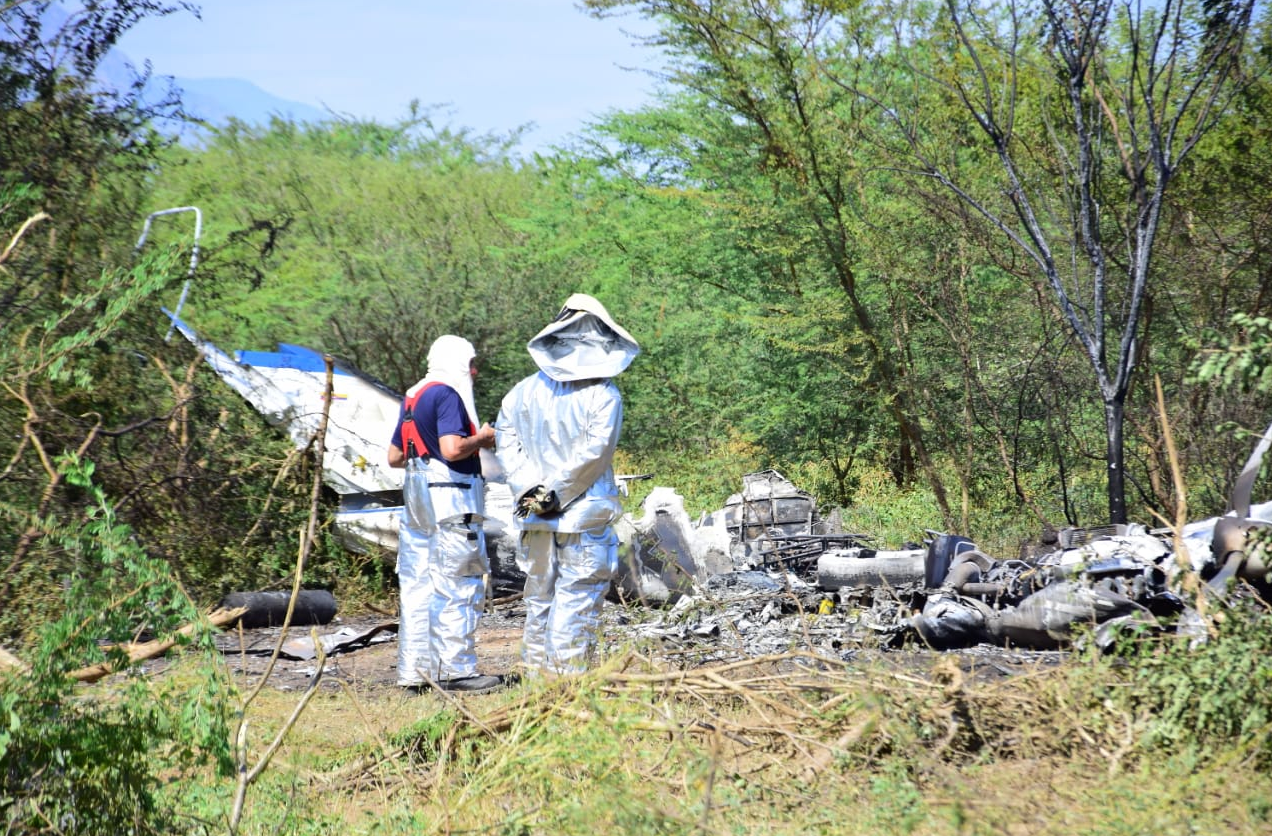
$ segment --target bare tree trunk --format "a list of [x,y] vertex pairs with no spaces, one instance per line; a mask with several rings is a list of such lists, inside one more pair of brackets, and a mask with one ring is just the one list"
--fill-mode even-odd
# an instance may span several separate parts
[[1124,396],[1118,396],[1104,401],[1107,443],[1106,457],[1109,522],[1116,524],[1126,523],[1124,448],[1123,432],[1125,407]]

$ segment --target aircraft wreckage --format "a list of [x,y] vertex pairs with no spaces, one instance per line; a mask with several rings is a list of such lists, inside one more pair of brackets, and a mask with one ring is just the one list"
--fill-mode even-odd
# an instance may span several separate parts
[[[1231,507],[1225,515],[1189,524],[1179,532],[1133,525],[1061,530],[1051,552],[1024,559],[994,559],[966,537],[928,530],[923,545],[893,550],[877,548],[868,535],[845,533],[820,516],[812,498],[774,470],[750,474],[724,508],[692,522],[679,495],[670,487],[655,487],[642,503],[640,515],[627,514],[617,523],[623,563],[610,591],[613,598],[668,609],[683,608],[704,597],[760,598],[779,594],[801,610],[857,612],[854,623],[891,643],[918,641],[939,650],[987,643],[1034,649],[1060,648],[1088,632],[1104,647],[1126,630],[1203,635],[1199,618],[1183,593],[1186,578],[1198,578],[1206,592],[1220,597],[1237,581],[1272,601],[1268,560],[1251,532],[1272,524],[1272,502],[1250,505],[1252,486],[1272,437],[1270,425],[1238,478]],[[398,415],[401,394],[338,359],[333,361],[333,383],[323,462],[325,484],[341,498],[334,524],[347,548],[396,552],[403,472],[387,467],[384,452]],[[319,352],[285,343],[275,352],[222,352],[169,312],[175,328],[198,349],[218,376],[303,449],[318,431],[326,389],[326,361]],[[515,593],[524,579],[515,565],[511,497],[506,484],[488,483],[486,532],[495,594]]]

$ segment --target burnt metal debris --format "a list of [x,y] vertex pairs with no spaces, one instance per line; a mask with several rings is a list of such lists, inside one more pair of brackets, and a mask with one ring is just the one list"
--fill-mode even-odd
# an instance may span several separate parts
[[[1088,639],[1110,650],[1121,636],[1170,633],[1201,641],[1206,631],[1183,589],[1187,577],[1199,580],[1205,596],[1218,601],[1233,594],[1234,583],[1271,601],[1267,562],[1249,532],[1272,524],[1272,502],[1254,506],[1238,491],[1229,514],[1188,525],[1179,532],[1133,525],[1065,529],[1055,534],[1052,551],[1022,559],[999,559],[984,553],[970,537],[928,530],[922,544],[894,550],[876,548],[870,536],[835,531],[820,518],[813,500],[774,470],[747,476],[742,493],[731,498],[726,508],[690,527],[675,493],[658,497],[658,509],[638,531],[637,546],[627,554],[626,568],[636,574],[653,572],[673,581],[655,602],[664,610],[633,624],[630,614],[616,613],[625,630],[660,639],[667,649],[710,661],[735,655],[779,652],[796,646],[848,658],[865,647],[920,646],[944,651],[988,646],[1051,653]],[[729,560],[707,572],[699,558],[703,541]],[[1257,470],[1266,443],[1244,471]],[[674,532],[675,548],[667,549],[668,532]],[[1251,479],[1237,481],[1248,491]],[[716,531],[704,541],[699,532]]]
[[[1222,599],[1234,584],[1272,599],[1267,578],[1272,567],[1252,531],[1272,525],[1272,503],[1252,507],[1251,492],[1272,439],[1270,424],[1237,480],[1228,514],[1188,525],[1177,540],[1173,532],[1134,526],[1106,526],[1062,531],[1050,553],[1026,559],[1000,559],[984,553],[973,540],[953,533],[929,531],[923,543],[884,550],[866,534],[848,533],[819,515],[814,499],[775,470],[752,473],[721,510],[692,523],[678,494],[669,487],[654,487],[642,505],[643,516],[624,515],[615,525],[621,540],[620,568],[611,589],[613,599],[653,605],[659,619],[694,618],[698,626],[673,625],[683,636],[753,633],[760,644],[820,643],[843,648],[868,636],[889,643],[916,642],[945,649],[986,643],[1051,649],[1088,635],[1109,646],[1125,631],[1161,631],[1198,635],[1198,619],[1180,590],[1184,580],[1199,576],[1208,595]],[[401,475],[383,465],[383,447],[396,419],[400,396],[342,361],[333,366],[333,393],[323,467],[325,481],[342,499],[335,523],[350,548],[396,551]],[[273,423],[285,428],[300,449],[309,446],[326,393],[325,358],[309,349],[283,344],[278,352],[222,352],[171,313],[172,325],[200,350],[217,375]],[[509,490],[494,479],[488,487],[486,528],[493,597],[513,596],[525,581],[515,562],[516,541]],[[641,474],[622,477],[621,485],[651,477]]]
[[773,536],[769,538],[770,545],[757,553],[758,565],[765,569],[783,568],[801,570],[815,565],[828,550],[859,549],[872,540],[868,535],[856,534],[809,534],[805,535],[785,535]]
[[1056,550],[1029,560],[999,560],[984,554],[968,539],[940,534],[929,539],[920,611],[889,626],[896,637],[915,636],[935,648],[956,647],[983,642],[1038,648],[1064,647],[1077,637],[1091,636],[1100,648],[1110,649],[1122,635],[1174,633],[1200,641],[1206,636],[1200,618],[1184,589],[1192,582],[1198,594],[1222,604],[1236,593],[1251,592],[1266,602],[1272,600],[1269,567],[1262,544],[1250,534],[1271,524],[1272,503],[1251,506],[1251,492],[1265,453],[1272,444],[1272,427],[1268,426],[1236,481],[1228,514],[1184,526],[1180,532],[1126,524],[1060,531]]
[[234,624],[248,629],[281,626],[287,618],[289,606],[292,610],[289,623],[295,626],[326,625],[335,617],[338,607],[334,595],[326,589],[299,590],[292,603],[292,593],[285,591],[232,592],[223,597],[218,605],[220,609],[232,610],[242,608],[246,611]]

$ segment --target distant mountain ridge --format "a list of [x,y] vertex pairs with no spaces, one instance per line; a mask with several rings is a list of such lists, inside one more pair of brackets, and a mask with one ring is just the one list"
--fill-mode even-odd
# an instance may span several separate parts
[[[213,125],[224,124],[232,117],[246,123],[260,125],[267,124],[272,116],[296,122],[318,122],[330,118],[330,113],[318,107],[280,98],[265,91],[249,81],[233,78],[195,79],[172,77],[174,86],[181,91],[180,96],[186,112]],[[154,80],[162,84],[167,78],[157,75]]]
[[[166,93],[169,80],[180,92],[180,98],[187,113],[213,126],[225,124],[232,116],[248,124],[265,125],[273,116],[297,122],[318,122],[330,118],[330,114],[320,107],[281,98],[265,91],[250,81],[234,78],[197,79],[177,77],[154,68],[146,90],[145,99],[158,102]],[[117,47],[109,51],[97,68],[97,81],[105,88],[124,91],[130,87],[144,65]],[[55,32],[68,24],[71,15],[62,4],[54,2],[40,10],[40,20],[45,33]],[[199,133],[191,125],[163,124],[160,129],[171,130],[184,138]]]

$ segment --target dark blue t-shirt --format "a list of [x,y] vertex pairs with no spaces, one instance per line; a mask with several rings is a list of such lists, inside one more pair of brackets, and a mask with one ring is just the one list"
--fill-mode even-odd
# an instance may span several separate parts
[[[415,424],[432,456],[441,458],[439,438],[444,435],[471,436],[471,426],[466,409],[460,396],[453,388],[443,384],[428,387],[417,400],[415,411]],[[472,455],[467,458],[454,462],[446,460],[450,467],[457,472],[469,475],[481,474],[480,456]],[[405,412],[405,399],[400,407],[399,418],[392,437],[392,444],[402,449],[402,424]]]

